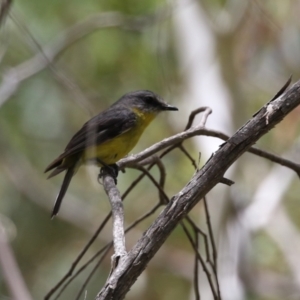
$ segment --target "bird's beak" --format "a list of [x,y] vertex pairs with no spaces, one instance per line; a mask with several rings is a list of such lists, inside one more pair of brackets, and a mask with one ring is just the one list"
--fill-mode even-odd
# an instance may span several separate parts
[[178,111],[178,108],[174,106],[164,103],[163,107],[162,105],[162,110],[171,111]]

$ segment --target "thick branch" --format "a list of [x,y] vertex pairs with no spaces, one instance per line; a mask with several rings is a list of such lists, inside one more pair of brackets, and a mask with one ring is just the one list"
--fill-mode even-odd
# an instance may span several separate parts
[[[208,161],[193,177],[187,185],[176,195],[171,200],[163,211],[128,254],[126,258],[122,261],[111,275],[106,284],[96,297],[97,300],[112,299],[123,299],[126,294],[135,281],[145,268],[147,264],[159,249],[180,221],[222,178],[227,169],[262,136],[277,124],[292,110],[300,104],[300,82],[293,85],[294,86],[277,99],[271,102],[272,110],[269,109],[270,104],[265,106],[251,119],[220,147],[220,148]],[[115,289],[110,287],[115,285]]]

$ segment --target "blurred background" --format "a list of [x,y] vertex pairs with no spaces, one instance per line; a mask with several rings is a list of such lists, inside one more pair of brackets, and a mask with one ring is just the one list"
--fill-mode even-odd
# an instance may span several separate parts
[[[19,289],[23,300],[42,299],[67,272],[73,262],[110,210],[109,203],[101,185],[97,181],[98,170],[94,166],[82,167],[73,179],[57,218],[50,220],[50,213],[63,177],[59,176],[47,181],[44,168],[60,154],[73,134],[91,117],[107,107],[128,91],[146,89],[154,91],[179,108],[179,112],[162,114],[152,123],[132,153],[136,153],[165,138],[183,130],[191,111],[201,106],[210,106],[213,110],[206,127],[231,135],[277,92],[292,73],[294,82],[300,77],[300,1],[267,0],[135,1],[130,0],[116,1],[87,0],[83,1],[15,1],[11,4],[9,15],[2,23],[0,35],[0,233],[0,299],[17,299],[10,290]],[[244,154],[225,175],[236,182],[232,187],[218,185],[207,197],[218,253],[219,277],[222,299],[235,300],[254,300],[300,299],[300,293],[300,192],[299,179],[293,171],[251,154]],[[126,299],[163,300],[195,299],[193,288],[193,251],[182,229],[178,227],[152,261],[128,294]],[[300,108],[296,110],[257,143],[257,147],[299,163]],[[182,189],[195,171],[189,160],[179,151],[174,151],[163,159],[167,172],[165,192],[170,197]],[[144,178],[124,202],[126,224],[130,224],[158,203],[156,188]],[[203,165],[222,141],[206,137],[196,137],[184,143],[190,154]],[[93,299],[106,280],[110,267],[110,252],[96,271],[79,299]],[[88,266],[67,288],[59,299],[74,299],[97,262]],[[82,259],[83,264],[111,239],[111,221]],[[126,242],[129,250],[159,213],[161,208],[129,233]],[[140,172],[129,169],[119,175],[118,186],[122,194]],[[207,233],[201,201],[190,214],[193,219]],[[201,272],[199,281],[202,300],[213,299],[205,277]],[[11,288],[8,279],[11,275],[16,284]],[[157,177],[157,169],[151,173]]]

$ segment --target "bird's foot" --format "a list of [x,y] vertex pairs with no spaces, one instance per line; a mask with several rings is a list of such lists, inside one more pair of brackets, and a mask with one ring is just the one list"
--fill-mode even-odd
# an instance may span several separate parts
[[100,168],[100,171],[98,177],[98,183],[102,177],[103,179],[103,177],[106,173],[113,177],[115,184],[117,184],[117,177],[119,172],[119,168],[117,164],[107,165],[102,163],[103,165],[104,166]]

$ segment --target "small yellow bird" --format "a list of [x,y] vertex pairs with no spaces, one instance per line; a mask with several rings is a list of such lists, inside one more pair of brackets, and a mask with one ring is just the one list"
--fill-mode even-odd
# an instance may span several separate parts
[[97,115],[85,123],[81,129],[73,136],[62,154],[58,157],[46,168],[45,173],[53,169],[48,178],[50,178],[66,170],[66,173],[61,188],[55,202],[51,218],[57,215],[62,201],[72,178],[81,164],[88,163],[93,163],[100,167],[109,166],[113,169],[117,168],[116,162],[128,154],[136,144],[146,128],[159,112],[168,110],[172,111],[179,110],[175,107],[167,104],[157,95],[150,91],[143,90],[128,93],[123,96],[116,102],[107,109]]

